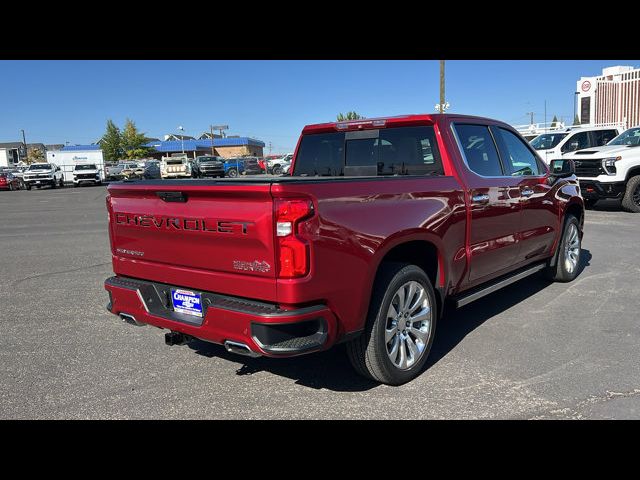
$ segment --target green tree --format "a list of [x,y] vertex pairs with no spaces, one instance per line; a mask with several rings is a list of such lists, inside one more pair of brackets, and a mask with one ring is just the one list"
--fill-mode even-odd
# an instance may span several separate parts
[[140,148],[126,150],[124,153],[127,159],[133,160],[147,157],[151,149],[144,147]]
[[364,119],[365,117],[358,114],[357,112],[353,111],[349,111],[345,116],[342,112],[337,115],[337,121],[346,121],[351,120]]
[[556,115],[554,115],[552,120],[551,127],[553,127],[557,126],[558,120]]
[[140,133],[132,120],[127,119],[121,135],[121,146],[126,157],[130,159],[140,158],[146,156],[149,150],[149,149],[143,146],[146,142],[146,137],[144,133]]
[[28,151],[26,163],[30,164],[33,163],[44,162],[45,160],[45,156],[43,152],[40,148],[34,147],[28,147]]
[[108,119],[106,127],[106,131],[99,142],[104,154],[105,160],[110,161],[116,161],[120,159],[122,154],[122,136],[119,128],[115,125],[111,119]]

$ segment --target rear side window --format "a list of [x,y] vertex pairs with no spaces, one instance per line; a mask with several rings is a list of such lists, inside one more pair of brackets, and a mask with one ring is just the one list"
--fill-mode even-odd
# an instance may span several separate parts
[[495,144],[487,126],[463,124],[456,124],[454,128],[460,143],[468,167],[475,173],[482,176],[504,176],[502,168]]
[[437,146],[433,127],[418,127],[394,128],[381,130],[378,145],[380,159],[379,174],[387,174],[417,175],[436,174],[443,174],[442,164]]
[[344,132],[337,132],[335,133],[306,135],[302,138],[295,164],[295,170],[294,175],[307,176],[338,176],[343,175],[344,157]]
[[352,132],[309,135],[303,137],[296,161],[294,175],[325,176],[427,175],[443,173],[442,163],[436,142],[434,129],[430,126],[420,126],[416,127],[403,127]]

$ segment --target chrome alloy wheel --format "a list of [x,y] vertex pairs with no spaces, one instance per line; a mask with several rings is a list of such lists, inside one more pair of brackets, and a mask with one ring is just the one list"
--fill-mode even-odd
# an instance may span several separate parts
[[567,234],[567,240],[565,244],[565,266],[567,273],[572,274],[577,267],[581,249],[578,229],[575,224],[570,224]]
[[426,290],[421,284],[415,281],[409,281],[400,287],[394,295],[388,310],[385,328],[385,338],[387,354],[394,365],[402,371],[410,368],[421,359],[426,350],[431,331],[431,308]]

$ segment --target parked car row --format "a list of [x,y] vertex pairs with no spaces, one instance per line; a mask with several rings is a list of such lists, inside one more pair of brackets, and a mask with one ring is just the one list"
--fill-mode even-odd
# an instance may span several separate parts
[[[0,189],[13,190],[40,188],[46,186],[53,188],[64,188],[65,184],[65,178],[61,167],[50,163],[41,162],[28,165],[25,169],[21,169],[14,167],[4,167],[0,169]],[[72,174],[72,182],[74,187],[87,184],[98,185],[102,184],[102,176],[101,171],[96,164],[91,163],[75,164]]]
[[14,169],[4,168],[0,170],[0,190],[19,190],[24,188],[24,185],[20,176],[15,175],[16,172],[12,171]]

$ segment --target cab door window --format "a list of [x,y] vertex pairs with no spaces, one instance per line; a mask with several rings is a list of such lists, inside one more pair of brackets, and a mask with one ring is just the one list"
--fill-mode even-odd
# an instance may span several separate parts
[[579,132],[569,137],[569,138],[564,144],[561,149],[561,153],[565,153],[591,147],[590,146],[589,132]]
[[591,146],[596,147],[606,145],[610,141],[617,136],[616,130],[597,130],[592,132],[593,141]]

